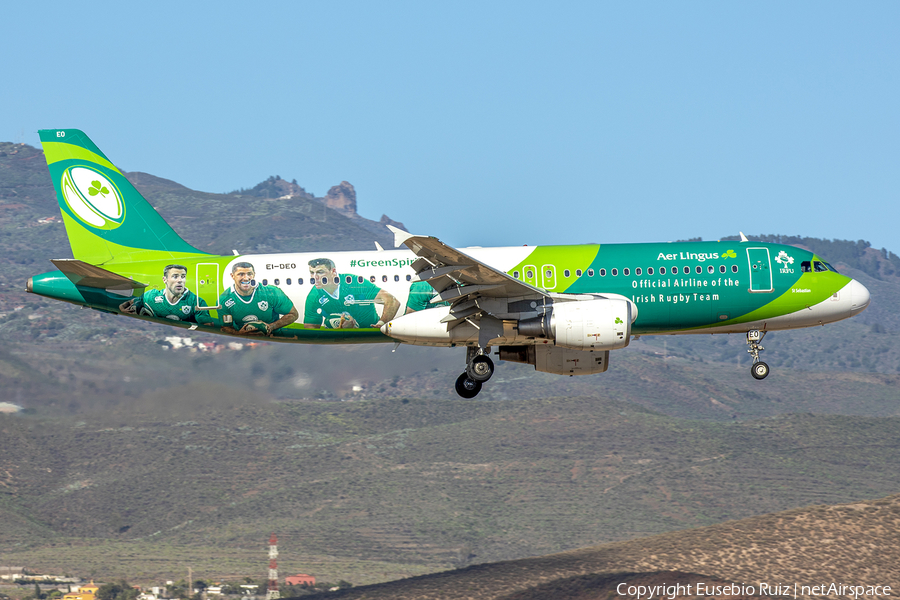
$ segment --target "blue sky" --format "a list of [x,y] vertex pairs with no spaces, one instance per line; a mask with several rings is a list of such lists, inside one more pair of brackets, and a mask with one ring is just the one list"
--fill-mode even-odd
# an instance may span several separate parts
[[376,220],[384,213],[418,233],[434,235],[456,246],[655,241],[747,233],[778,233],[865,240],[900,253],[900,93],[900,3],[771,3],[467,3],[239,3],[17,3],[4,7],[4,93],[0,95],[0,140],[38,144],[38,128],[83,128],[120,169],[148,172],[202,191],[221,192],[254,185],[274,173],[320,195],[344,179],[356,186],[360,213]]

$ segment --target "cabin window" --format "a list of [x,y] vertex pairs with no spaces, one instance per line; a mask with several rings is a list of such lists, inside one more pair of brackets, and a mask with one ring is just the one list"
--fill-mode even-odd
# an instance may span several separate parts
[[612,276],[616,276],[618,275],[618,271],[617,268],[613,268],[611,271]]
[[364,281],[364,277],[362,276],[358,276],[357,278],[357,282],[359,283],[363,283]]
[[697,267],[696,265],[696,270],[695,268],[697,274],[702,274],[702,267],[698,265]]
[[736,265],[732,265],[732,271],[733,273],[737,273],[738,271],[738,266]]
[[411,281],[411,275],[407,274],[406,276],[406,280],[407,282]]
[[666,267],[662,266],[664,267],[660,267],[659,271],[661,276],[666,274]]
[[384,283],[388,282],[388,277],[387,275],[383,275],[382,278],[382,282]]
[[601,277],[605,277],[606,275],[606,270],[605,268],[601,268],[599,272]]
[[653,267],[649,267],[647,270],[648,275],[651,275],[651,277],[654,273],[654,269]]
[[526,270],[526,278],[531,279],[534,277],[534,273],[532,270],[528,270],[527,272]]
[[399,275],[395,275],[394,277],[394,281],[397,282],[401,281],[400,280],[400,276]]
[[690,274],[690,268],[689,266],[685,266],[684,268],[683,266],[683,273],[686,274]]
[[514,271],[513,274],[513,278],[518,279],[519,279],[519,271]]
[[[267,279],[263,279],[262,281],[262,285],[268,285],[268,281]],[[251,283],[252,284],[253,284],[252,280]]]
[[286,285],[290,285],[292,284],[292,280],[291,278],[287,278],[286,281]]
[[707,270],[709,274],[713,274],[714,272],[714,267],[711,265],[710,264],[707,268]]
[[351,284],[352,282],[352,276],[349,275],[345,277],[345,281],[347,284]]
[[589,277],[593,277],[594,275],[594,270],[592,269],[588,269],[587,273]]
[[298,278],[297,280],[297,284],[299,285],[303,285],[304,283],[304,279],[302,278]]
[[375,283],[376,281],[376,276],[373,275],[369,277],[371,283]]
[[721,274],[722,272],[723,274],[726,272],[726,268],[725,265],[721,265],[719,269]]
[[582,271],[581,269],[577,269],[576,271],[576,275],[577,277],[581,277],[582,275]]
[[570,276],[570,270],[566,269],[564,271],[564,276],[567,278],[571,277]]
[[546,270],[545,275],[548,278],[552,278],[553,274],[552,270],[548,270],[550,269]]
[[636,268],[635,271],[635,273],[637,276],[641,276],[642,274],[642,269],[640,268]]
[[630,270],[629,268],[625,268],[624,270],[623,268],[623,275],[625,276],[629,276],[630,274]]
[[280,279],[275,278],[273,282],[275,286],[281,285],[280,284]]

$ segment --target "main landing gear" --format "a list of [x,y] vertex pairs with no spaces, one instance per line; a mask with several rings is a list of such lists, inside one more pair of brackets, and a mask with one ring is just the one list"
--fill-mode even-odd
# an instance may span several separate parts
[[747,352],[751,354],[753,359],[753,363],[751,367],[751,374],[756,380],[761,380],[767,377],[770,371],[769,366],[764,362],[760,361],[759,354],[764,348],[761,343],[767,331],[753,330],[747,331],[747,343],[750,347]]
[[460,375],[457,380],[455,386],[456,391],[461,398],[469,399],[473,398],[482,390],[482,384],[490,379],[494,372],[494,364],[489,356],[490,348],[467,347],[467,366],[465,372]]

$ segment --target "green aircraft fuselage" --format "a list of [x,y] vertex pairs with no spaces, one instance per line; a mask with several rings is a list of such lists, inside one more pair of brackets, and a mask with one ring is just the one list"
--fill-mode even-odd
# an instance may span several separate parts
[[467,367],[455,386],[461,397],[472,398],[494,371],[487,350],[496,344],[501,359],[527,363],[544,372],[575,375],[603,372],[608,368],[608,351],[625,347],[635,334],[745,333],[753,360],[752,376],[760,380],[768,375],[768,366],[759,360],[760,342],[766,331],[821,325],[853,316],[869,305],[869,290],[806,249],[783,245],[744,241],[618,244],[454,249],[436,239],[393,229],[399,250],[352,251],[222,256],[204,253],[182,240],[85,134],[77,130],[41,130],[40,135],[74,258],[53,260],[58,270],[31,277],[26,285],[29,292],[115,314],[238,337],[265,336],[275,341],[309,343],[357,343],[394,341],[422,345],[467,346]]

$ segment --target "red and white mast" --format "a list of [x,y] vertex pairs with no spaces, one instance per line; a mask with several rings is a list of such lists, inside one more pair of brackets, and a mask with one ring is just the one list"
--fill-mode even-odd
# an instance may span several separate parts
[[280,594],[278,584],[277,563],[276,559],[278,555],[276,535],[273,533],[269,540],[269,557],[268,588],[267,586],[266,600],[280,599]]

